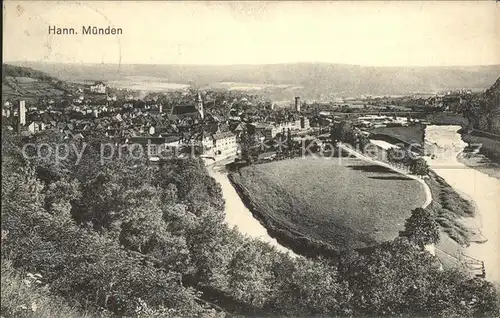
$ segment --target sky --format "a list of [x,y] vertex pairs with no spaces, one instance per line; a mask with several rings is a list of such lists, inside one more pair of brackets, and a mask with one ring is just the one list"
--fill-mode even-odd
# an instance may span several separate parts
[[[352,2],[348,1],[330,2],[263,2],[188,2],[80,1],[69,2],[57,1],[3,1],[3,61],[37,61],[75,63],[170,64],[261,64],[307,62],[318,62],[375,66],[415,66],[482,65],[500,64],[500,4],[493,1],[435,1]],[[122,35],[81,35],[82,26],[114,27],[123,29]],[[49,26],[74,28],[80,35],[48,35]]]

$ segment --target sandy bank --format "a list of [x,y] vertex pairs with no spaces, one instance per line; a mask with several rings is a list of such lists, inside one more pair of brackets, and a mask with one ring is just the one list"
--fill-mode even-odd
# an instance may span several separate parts
[[426,158],[431,168],[457,191],[464,194],[469,198],[473,200],[477,208],[477,214],[474,218],[467,220],[467,224],[478,229],[487,240],[483,243],[471,243],[469,247],[465,249],[464,254],[484,262],[486,270],[486,279],[496,282],[500,282],[500,204],[500,180],[489,176],[466,165],[458,160],[457,157],[467,145],[462,139],[458,131],[461,126],[427,126],[425,135],[426,143],[437,145],[436,153],[438,157],[434,159]]

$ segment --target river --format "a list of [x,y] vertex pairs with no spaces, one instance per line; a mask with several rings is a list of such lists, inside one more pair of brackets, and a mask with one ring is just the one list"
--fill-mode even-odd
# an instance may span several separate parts
[[486,280],[500,282],[500,200],[500,180],[489,176],[481,172],[471,168],[459,162],[457,156],[467,145],[462,139],[458,131],[461,126],[427,126],[425,133],[425,142],[437,146],[437,155],[435,159],[426,158],[430,167],[457,191],[473,201],[477,206],[476,216],[468,224],[478,228],[487,241],[483,243],[471,243],[469,247],[465,249],[464,254],[475,258],[484,261],[486,272]]
[[[427,126],[425,133],[426,144],[435,144],[437,157],[433,159],[426,157],[429,166],[458,192],[474,202],[477,208],[476,217],[467,219],[467,224],[480,230],[481,234],[488,240],[483,243],[472,243],[464,251],[465,255],[484,261],[486,272],[486,279],[495,282],[500,282],[500,209],[498,199],[500,195],[500,180],[489,176],[481,172],[471,168],[459,162],[457,157],[467,145],[462,139],[458,131],[460,126]],[[251,237],[257,238],[274,246],[280,251],[287,252],[292,256],[297,256],[292,251],[281,245],[267,233],[267,231],[246,207],[228,179],[227,174],[221,167],[212,166],[208,168],[210,175],[221,185],[225,203],[226,221],[230,227],[237,226],[240,232]],[[386,148],[390,145],[383,143],[382,147]]]
[[268,243],[271,245],[276,247],[279,251],[287,253],[293,257],[298,256],[294,252],[278,243],[276,240],[269,235],[266,229],[253,215],[244,204],[229,180],[227,174],[222,167],[214,166],[209,166],[208,169],[210,175],[220,184],[225,202],[225,220],[230,227],[236,226],[241,233]]

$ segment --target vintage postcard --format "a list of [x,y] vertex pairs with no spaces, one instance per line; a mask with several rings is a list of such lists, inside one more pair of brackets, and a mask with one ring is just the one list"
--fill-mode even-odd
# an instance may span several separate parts
[[1,255],[1,317],[363,317],[500,316],[500,3],[493,1],[10,1],[3,1]]

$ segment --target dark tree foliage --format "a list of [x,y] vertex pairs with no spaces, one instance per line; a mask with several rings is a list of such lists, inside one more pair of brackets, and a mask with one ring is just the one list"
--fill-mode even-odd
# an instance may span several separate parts
[[[66,159],[57,161],[55,156],[17,160],[22,146],[12,135],[2,139],[3,164],[1,224],[2,234],[2,259],[8,259],[16,269],[41,274],[47,289],[81,308],[105,309],[122,316],[211,317],[218,314],[207,308],[209,302],[215,302],[231,313],[272,314],[278,316],[481,316],[498,316],[498,301],[493,286],[486,281],[447,270],[440,271],[434,257],[403,238],[383,244],[366,253],[348,252],[338,260],[293,258],[258,240],[242,236],[237,230],[228,228],[224,219],[224,203],[220,186],[208,174],[200,159],[170,159],[155,167],[126,156],[101,163],[98,144],[107,141],[97,136],[81,157],[70,150]],[[414,213],[406,225],[411,239],[418,244],[434,241],[432,222]],[[46,142],[54,150],[61,137],[55,131],[36,136],[37,142]]]
[[339,123],[335,123],[332,128],[330,134],[331,139],[334,144],[339,141],[354,145],[356,140],[356,136],[353,129],[351,124],[349,122],[343,121]]
[[424,176],[429,174],[430,170],[430,169],[426,161],[422,158],[418,158],[411,161],[410,165],[410,169],[411,173],[412,173],[419,176]]
[[408,238],[411,242],[413,242],[419,246],[422,247],[429,244],[436,244],[440,241],[439,225],[435,220],[430,210],[421,208],[417,208],[412,211],[410,218],[406,220],[405,227],[405,231]]

